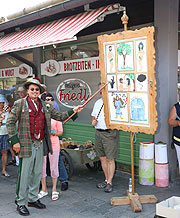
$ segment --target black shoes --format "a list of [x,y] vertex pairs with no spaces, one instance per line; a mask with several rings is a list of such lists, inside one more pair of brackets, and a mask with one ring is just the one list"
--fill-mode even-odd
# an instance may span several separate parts
[[25,205],[20,205],[22,206],[17,205],[17,210],[19,214],[23,216],[27,216],[31,214],[29,212]]
[[[25,205],[19,205],[21,206],[17,205],[17,210],[19,214],[23,216],[27,216],[31,214],[29,212]],[[38,200],[34,202],[28,202],[28,207],[34,207],[38,209],[44,209],[47,207]],[[15,203],[17,204],[17,202],[15,199]]]
[[61,191],[66,191],[68,188],[68,182],[65,182],[61,184]]
[[39,201],[41,200],[38,200],[34,202],[28,202],[28,207],[34,207],[38,209],[45,209],[46,207],[47,206],[43,204]]

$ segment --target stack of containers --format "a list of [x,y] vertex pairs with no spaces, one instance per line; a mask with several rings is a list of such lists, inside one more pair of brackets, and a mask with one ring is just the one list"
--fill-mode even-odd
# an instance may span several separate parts
[[156,143],[155,146],[155,185],[158,187],[167,187],[169,184],[169,173],[168,166],[167,149],[167,144],[163,143]]
[[143,185],[153,185],[154,183],[154,144],[153,142],[145,141],[141,141],[140,143],[139,160],[139,183]]

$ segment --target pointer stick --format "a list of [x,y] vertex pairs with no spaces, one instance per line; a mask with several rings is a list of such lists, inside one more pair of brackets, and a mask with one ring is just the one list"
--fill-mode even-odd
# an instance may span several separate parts
[[[108,82],[102,86],[97,92],[96,90],[96,93],[91,96],[82,106],[82,107],[86,107],[84,106],[95,97],[101,90],[105,88],[105,86],[110,82]],[[63,124],[64,124],[70,120],[77,112],[75,112],[65,120]]]

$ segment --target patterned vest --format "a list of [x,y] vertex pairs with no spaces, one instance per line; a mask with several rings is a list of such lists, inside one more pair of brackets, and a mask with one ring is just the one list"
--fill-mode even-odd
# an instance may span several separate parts
[[32,140],[36,140],[41,141],[44,137],[45,131],[44,133],[45,121],[45,116],[43,111],[42,113],[42,105],[40,99],[38,99],[38,111],[37,111],[35,106],[31,99],[28,96],[27,100],[29,108],[30,127],[31,137]]

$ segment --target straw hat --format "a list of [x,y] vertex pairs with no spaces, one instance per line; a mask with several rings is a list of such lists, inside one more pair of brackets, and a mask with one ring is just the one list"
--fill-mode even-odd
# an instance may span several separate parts
[[40,89],[40,93],[43,93],[45,90],[42,85],[39,81],[39,80],[31,78],[27,80],[24,84],[24,88],[27,90],[28,89],[30,84],[34,84],[38,86],[39,86]]

